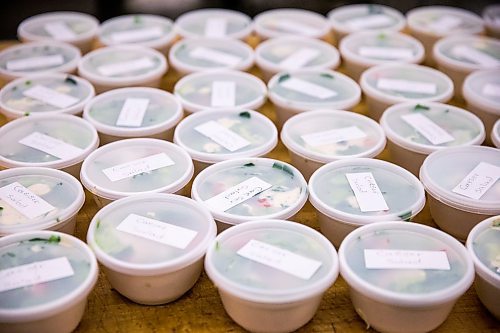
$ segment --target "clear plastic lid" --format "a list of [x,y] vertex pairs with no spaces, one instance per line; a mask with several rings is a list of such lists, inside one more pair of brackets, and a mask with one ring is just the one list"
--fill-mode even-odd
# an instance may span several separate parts
[[329,31],[328,21],[324,16],[314,12],[302,9],[294,9],[289,8],[285,9],[278,9],[268,10],[261,13],[254,17],[254,29],[257,34],[265,39],[278,37],[288,35],[301,36],[313,38],[321,38],[326,36]]
[[243,299],[255,302],[280,304],[298,301],[321,294],[333,284],[338,275],[339,268],[336,250],[326,238],[314,229],[298,223],[280,220],[259,220],[230,228],[217,236],[214,243],[209,247],[205,260],[205,268],[209,277],[219,289]]
[[322,108],[333,109],[350,109],[359,103],[361,96],[361,89],[355,81],[343,74],[329,70],[308,70],[304,69],[295,71],[278,73],[268,82],[269,97],[272,102],[281,107],[293,109],[299,111],[305,111]]
[[263,156],[273,150],[278,141],[277,129],[270,119],[254,110],[229,110],[217,110],[196,113],[182,120],[177,126],[174,135],[174,142],[186,150],[193,159],[207,163],[214,163],[234,158]]
[[203,206],[191,199],[178,195],[157,193],[130,197],[118,200],[101,209],[92,219],[86,240],[96,253],[98,260],[111,269],[127,274],[147,276],[173,272],[191,264],[203,256],[216,235],[216,225],[209,211]]
[[493,70],[489,70],[475,71],[467,76],[463,85],[463,95],[468,104],[476,105],[487,112],[498,115],[500,118],[500,69]]
[[500,119],[498,119],[495,123],[493,128],[492,130],[491,137],[492,141],[497,148],[500,148]]
[[500,214],[500,170],[500,149],[478,146],[457,147],[440,150],[429,155],[425,160],[420,170],[420,178],[427,192],[438,200],[450,206],[461,210],[478,214],[495,215]]
[[173,95],[165,91],[159,89],[143,87],[133,87],[127,88],[115,89],[101,94],[90,101],[85,107],[83,117],[95,126],[97,130],[101,133],[123,137],[133,137],[149,135],[159,133],[174,127],[181,119],[183,115],[182,107],[179,100]]
[[321,163],[325,163],[340,159],[359,157],[375,157],[384,149],[386,141],[384,132],[378,123],[368,117],[348,111],[332,110],[315,110],[296,115],[289,119],[284,125],[281,132],[281,140],[288,149],[300,155]]
[[236,71],[222,70],[224,71],[216,71],[196,73],[189,74],[177,82],[174,88],[174,94],[179,97],[183,106],[184,110],[191,113],[208,109],[227,109],[228,107],[238,109],[249,109],[254,110],[263,105],[266,100],[267,92],[266,85],[258,78],[250,74]]
[[132,195],[158,192],[175,193],[185,186],[193,176],[194,168],[190,156],[183,149],[172,143],[157,139],[140,138],[121,140],[107,144],[99,148],[86,158],[82,166],[81,175],[82,184],[92,193],[101,197],[113,200]]
[[424,103],[420,104],[412,102],[396,104],[390,107],[383,113],[380,122],[389,140],[404,148],[418,153],[427,154],[437,150],[456,146],[479,145],[483,142],[486,135],[483,123],[479,118],[469,111],[449,105],[440,103]]
[[[368,224],[374,222],[394,220],[408,220],[415,216],[423,209],[425,201],[425,194],[423,186],[415,176],[408,171],[394,164],[385,161],[365,158],[358,158],[331,162],[319,168],[311,177],[309,183],[310,201],[317,210],[335,219],[351,224]],[[369,188],[371,196],[366,197],[362,195]]]

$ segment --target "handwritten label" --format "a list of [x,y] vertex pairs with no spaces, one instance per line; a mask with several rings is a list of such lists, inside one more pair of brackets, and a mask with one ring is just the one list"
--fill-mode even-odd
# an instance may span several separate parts
[[28,218],[31,219],[41,216],[55,209],[54,207],[18,182],[15,182],[1,188],[0,189],[0,199],[1,199],[19,212]]
[[454,192],[470,198],[478,200],[497,182],[500,177],[500,167],[487,163],[481,161],[452,191]]
[[437,145],[453,141],[456,139],[434,122],[427,117],[421,113],[416,113],[414,114],[408,114],[401,117],[404,121],[416,130],[434,145]]
[[211,96],[211,107],[234,107],[236,103],[236,83],[232,81],[215,81],[212,83]]
[[156,65],[152,59],[145,57],[133,60],[126,61],[104,65],[97,67],[97,71],[102,75],[107,76],[113,76],[120,75],[131,72],[144,69],[148,69],[153,67]]
[[320,51],[318,49],[308,48],[306,47],[294,52],[280,62],[279,65],[281,67],[288,70],[292,70],[299,69],[303,67],[311,61],[318,57],[320,55]]
[[222,18],[208,18],[205,24],[205,28],[204,33],[205,37],[212,38],[221,38],[226,36],[227,24],[227,20]]
[[39,132],[33,132],[33,133],[20,140],[19,143],[37,150],[44,152],[60,159],[67,160],[71,159],[81,154],[83,151],[81,148],[74,146],[63,141],[41,133]]
[[23,95],[37,100],[49,105],[56,107],[61,109],[66,108],[79,102],[79,99],[74,97],[40,85],[37,85],[33,87],[24,91],[23,90]]
[[454,56],[485,67],[493,67],[500,66],[500,61],[494,57],[478,49],[465,45],[458,45],[452,48],[451,53]]
[[385,211],[389,209],[381,191],[380,190],[372,173],[368,172],[364,172],[362,173],[349,173],[345,174],[350,186],[354,193],[358,204],[362,212]]
[[318,35],[320,31],[314,27],[303,23],[296,20],[282,19],[271,22],[270,25],[271,27],[277,29],[287,32],[300,35],[309,36],[313,36]]
[[437,84],[415,81],[396,79],[382,78],[377,80],[377,88],[380,89],[396,91],[400,92],[404,92],[424,94],[430,94],[428,95],[436,94],[437,90]]
[[231,130],[226,128],[215,121],[210,121],[193,128],[198,132],[232,152],[236,151],[251,144],[250,142]]
[[496,97],[500,97],[500,84],[494,84],[488,83],[484,85],[482,91],[483,95],[491,96]]
[[111,40],[116,43],[131,43],[160,38],[163,36],[163,31],[161,27],[157,26],[153,27],[129,30],[112,33],[110,36]]
[[242,60],[242,58],[229,53],[223,52],[209,48],[203,47],[197,47],[189,53],[190,58],[205,60],[215,63],[227,66],[233,67],[238,65]]
[[393,24],[393,19],[387,15],[381,14],[375,14],[367,16],[359,17],[348,20],[344,22],[350,29],[355,30],[359,30],[384,27]]
[[444,270],[450,270],[450,266],[447,255],[445,251],[427,251],[380,249],[364,249],[365,265],[366,269],[421,269]]
[[356,126],[348,127],[323,131],[316,133],[301,135],[301,138],[309,145],[314,147],[337,143],[339,142],[352,140],[364,138],[368,135]]
[[145,98],[127,98],[124,103],[121,110],[116,122],[116,126],[134,127],[138,127],[142,125],[143,119],[149,104],[149,99]]
[[42,68],[59,66],[64,64],[64,57],[58,53],[57,55],[45,56],[32,57],[7,61],[6,66],[8,70],[16,71],[20,71],[32,69],[37,69]]
[[427,25],[427,27],[433,30],[440,32],[447,32],[453,30],[458,27],[462,24],[462,19],[458,17],[454,16],[441,16]]
[[292,77],[279,84],[284,88],[298,92],[313,97],[321,99],[325,99],[333,97],[339,95],[334,91],[326,88],[320,85],[316,84],[297,78]]
[[365,57],[381,59],[398,60],[402,60],[411,59],[413,56],[413,50],[409,48],[385,47],[363,46],[358,49],[358,55]]
[[170,157],[163,153],[159,153],[154,155],[124,163],[102,170],[109,180],[113,182],[121,180],[132,177],[138,175],[142,173],[148,173],[155,170],[165,167],[171,166],[175,164]]
[[44,25],[44,28],[46,32],[54,38],[58,40],[70,40],[76,38],[77,36],[74,31],[70,29],[66,23],[62,21],[53,21],[55,22],[50,22]]

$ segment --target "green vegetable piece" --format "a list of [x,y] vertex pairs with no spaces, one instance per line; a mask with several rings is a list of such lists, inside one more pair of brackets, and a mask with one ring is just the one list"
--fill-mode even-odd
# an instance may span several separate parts
[[31,242],[37,242],[41,241],[42,242],[58,244],[61,240],[61,237],[59,236],[53,235],[48,238],[49,239],[43,238],[35,238],[28,240]]
[[398,217],[402,219],[401,220],[409,222],[412,214],[412,213],[413,212],[409,211],[405,213],[398,216]]
[[8,252],[7,251],[7,255],[13,258],[14,257],[16,256],[14,253]]
[[215,245],[215,250],[218,251],[220,250],[220,245],[218,241],[217,241]]
[[245,167],[253,167],[256,165],[253,163],[248,163],[243,165]]
[[283,75],[279,77],[278,82],[281,83],[289,79],[290,77],[290,75],[288,74],[283,74]]
[[33,82],[29,80],[25,82],[25,85],[31,85],[32,83]]
[[387,39],[387,35],[383,33],[381,33],[376,37],[380,40],[385,40]]
[[500,219],[495,219],[492,223],[492,227],[500,227]]
[[294,172],[287,166],[283,164],[275,162],[272,167],[276,169],[282,170],[283,171],[287,173],[293,177],[294,176]]
[[0,210],[1,212],[4,208],[0,206]]
[[29,116],[30,114],[30,112],[26,112],[25,111],[24,116]]
[[96,227],[96,229],[99,229],[100,227],[101,221],[99,220],[97,220]]
[[134,16],[134,24],[140,24],[142,23],[142,19],[139,15],[135,15],[137,16]]
[[415,111],[430,110],[430,107],[425,106],[420,104],[417,104],[414,108],[413,110]]
[[320,73],[320,76],[326,78],[330,79],[334,79],[334,76],[330,74],[326,73],[322,73],[321,75]]
[[249,112],[245,111],[240,113],[239,112],[239,116],[243,118],[247,118],[247,119],[251,118],[251,116]]
[[78,84],[76,80],[69,76],[65,79],[65,82],[71,84],[76,85]]

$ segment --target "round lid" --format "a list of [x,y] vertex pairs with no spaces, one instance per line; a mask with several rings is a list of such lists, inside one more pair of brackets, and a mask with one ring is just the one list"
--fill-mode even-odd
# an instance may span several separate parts
[[280,304],[303,300],[322,293],[328,289],[337,278],[339,269],[336,250],[326,238],[318,232],[311,228],[298,223],[281,220],[259,220],[230,228],[217,236],[213,245],[208,248],[205,260],[205,268],[209,277],[218,288],[245,300],[262,303]]
[[0,239],[0,265],[4,279],[0,293],[0,322],[5,323],[19,323],[47,319],[84,300],[93,288],[97,280],[98,274],[98,268],[95,256],[87,245],[75,237],[62,233],[50,231],[32,231],[4,237]]
[[87,236],[88,243],[94,250],[99,261],[112,270],[131,275],[148,276],[168,273],[178,270],[191,264],[203,256],[216,235],[216,225],[209,211],[200,204],[191,199],[178,195],[158,193],[135,196],[121,199],[106,206],[95,215],[91,222]]
[[224,9],[204,8],[187,12],[178,17],[175,22],[176,29],[179,35],[185,38],[196,38],[200,37],[215,38],[224,38],[242,39],[246,38],[251,34],[253,27],[252,21],[250,17],[240,12],[232,10]]
[[194,160],[210,163],[214,163],[234,158],[263,156],[273,150],[277,144],[278,140],[277,130],[272,121],[265,116],[255,111],[249,110],[217,110],[201,112],[190,115],[177,125],[174,135],[174,142],[186,150]]
[[79,181],[67,173],[54,169],[35,167],[21,167],[0,171],[0,236],[30,230],[40,230],[50,228],[64,221],[78,212],[84,203],[85,197],[83,189]]
[[183,149],[172,143],[163,140],[143,138],[121,140],[107,144],[97,149],[85,159],[82,165],[81,174],[81,182],[91,193],[107,199],[114,200],[127,196],[146,193],[159,192],[175,193],[187,184],[193,175],[194,169],[191,158]]
[[493,70],[489,70],[475,71],[467,76],[463,84],[463,95],[468,104],[476,105],[487,112],[500,116],[500,69]]
[[306,111],[320,108],[337,109],[350,109],[359,103],[361,96],[361,89],[355,81],[343,74],[329,70],[310,70],[304,69],[290,72],[281,72],[272,77],[268,84],[269,96],[270,100],[275,104],[281,107],[288,108],[298,111]]
[[143,87],[133,87],[127,88],[115,89],[101,94],[91,100],[85,107],[83,117],[95,126],[100,133],[122,137],[133,137],[144,136],[159,133],[174,127],[181,119],[183,115],[182,106],[175,96],[165,91],[159,89]]
[[463,109],[449,105],[440,103],[424,103],[420,104],[412,102],[396,104],[386,109],[381,118],[380,123],[384,130],[388,139],[398,145],[415,152],[423,154],[428,154],[437,150],[455,146],[480,145],[484,140],[486,134],[482,121],[472,113]]
[[10,144],[0,145],[0,165],[6,168],[25,166],[40,166],[61,169],[81,162],[98,146],[99,140],[96,130],[90,123],[78,117],[71,115],[57,114],[59,115],[41,115],[34,117],[24,117],[10,122],[0,128],[0,142],[9,142]]
[[208,109],[225,109],[229,108],[242,109],[257,109],[265,103],[267,92],[266,85],[258,78],[250,74],[236,71],[222,70],[224,71],[217,71],[194,73],[187,75],[176,83],[174,89],[174,94],[179,97],[183,106],[184,110],[192,113],[195,112]]
[[478,214],[491,215],[500,214],[500,182],[496,180],[500,179],[500,150],[488,147],[470,146],[468,147],[457,147],[440,150],[433,153],[426,158],[420,170],[420,178],[427,192],[435,198],[450,206],[461,210]]
[[500,119],[498,119],[495,123],[493,128],[492,130],[491,137],[492,141],[497,148],[500,148]]
[[281,132],[281,140],[288,149],[298,154],[322,163],[326,163],[340,159],[358,157],[376,157],[384,148],[386,142],[384,132],[377,122],[365,116],[351,112],[334,110],[316,110],[295,115],[285,122]]
[[264,158],[242,158],[220,162],[212,165],[201,171],[193,181],[191,197],[208,207],[215,219],[230,224],[238,224],[252,220],[271,218],[287,219],[296,214],[303,206],[307,199],[307,182],[296,168],[286,163],[276,160]]
[[490,29],[496,32],[500,32],[500,5],[498,4],[491,4],[493,5],[486,6],[483,11],[482,16],[483,19],[486,26]]
[[313,38],[321,38],[328,34],[329,30],[328,21],[324,16],[314,12],[302,9],[278,9],[268,10],[261,13],[254,17],[254,27],[257,34],[264,38],[271,38],[288,35],[303,36]]
[[339,249],[339,258],[342,276],[350,286],[374,300],[394,306],[421,306],[442,304],[458,299],[471,285],[474,279],[474,267],[465,247],[452,237],[441,231],[431,227],[415,223],[387,222],[381,222],[375,224],[364,226],[352,231],[344,240]]
[[253,66],[254,60],[254,53],[252,48],[244,42],[237,40],[228,39],[221,42],[221,40],[216,38],[199,38],[195,39],[183,39],[174,44],[170,50],[168,56],[171,66],[184,73],[188,73],[218,69],[232,69],[244,71],[249,69]]
[[[359,225],[368,224],[374,222],[393,220],[409,220],[420,212],[424,206],[425,200],[425,194],[423,186],[415,176],[406,170],[394,164],[385,161],[365,158],[357,158],[331,162],[319,168],[311,177],[309,182],[310,200],[314,207],[324,214],[346,223]],[[365,194],[369,188],[371,193]]]

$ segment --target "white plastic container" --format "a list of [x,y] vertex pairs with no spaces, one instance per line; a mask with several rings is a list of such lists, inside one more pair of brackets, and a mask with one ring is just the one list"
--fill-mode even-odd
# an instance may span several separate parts
[[52,12],[36,15],[23,20],[18,27],[17,33],[19,39],[23,42],[42,41],[53,40],[71,44],[80,49],[83,54],[89,52],[93,45],[94,38],[96,37],[99,25],[99,21],[95,17],[85,13],[62,11],[60,12]]
[[41,115],[34,117],[24,117],[10,122],[0,128],[0,142],[9,142],[9,144],[0,144],[0,167],[5,168],[28,167],[45,167],[62,170],[77,178],[79,177],[82,162],[90,153],[98,147],[99,141],[97,132],[91,124],[76,116],[59,114],[61,115]]
[[156,139],[139,138],[122,140],[108,144],[97,149],[83,162],[81,173],[81,182],[88,191],[92,193],[97,206],[102,208],[111,202],[124,197],[140,194],[163,193],[185,194],[185,187],[193,176],[193,165],[190,157],[187,152],[173,143]]
[[79,49],[71,45],[63,43],[51,41],[44,41],[42,42],[32,42],[11,46],[0,51],[0,79],[6,83],[20,77],[30,76],[36,74],[55,72],[66,73],[75,73],[82,54]]
[[141,87],[132,87],[112,90],[99,95],[86,104],[83,117],[91,123],[98,131],[101,145],[123,139],[144,137],[161,139],[172,141],[175,127],[183,115],[181,103],[174,95],[160,89]]
[[450,148],[434,152],[425,159],[420,171],[420,178],[427,192],[431,216],[437,225],[444,231],[464,242],[472,228],[481,221],[489,217],[500,214],[500,182],[497,181],[500,176],[500,150],[488,147],[471,146],[465,147]]
[[52,231],[34,231],[7,236],[0,239],[0,265],[6,285],[14,288],[0,292],[0,331],[13,333],[38,332],[69,333],[76,329],[83,316],[86,306],[88,296],[95,286],[98,276],[98,265],[94,254],[87,245],[75,237],[65,234]]
[[332,245],[319,233],[313,229],[298,223],[280,220],[259,220],[234,227],[220,234],[208,249],[205,261],[205,269],[209,277],[217,288],[226,312],[234,321],[245,329],[252,332],[292,332],[304,325],[315,315],[324,293],[337,279],[339,268],[337,254]]
[[[0,171],[0,205],[1,209],[0,222],[0,236],[27,231],[42,230],[53,230],[74,235],[77,214],[84,204],[85,196],[82,186],[76,178],[62,171],[39,167],[20,167],[7,170]],[[34,204],[24,196],[32,196],[36,200]]]
[[445,233],[428,226],[412,223],[390,222],[382,222],[361,227],[346,237],[339,250],[340,273],[349,286],[351,301],[356,312],[366,322],[367,326],[381,332],[402,332],[415,333],[432,331],[445,321],[457,300],[466,292],[473,282],[474,274],[474,267],[471,259],[463,245]]
[[486,135],[484,127],[480,119],[472,113],[466,110],[446,104],[436,103],[416,103],[410,102],[393,105],[386,110],[380,119],[380,123],[384,130],[388,140],[388,147],[392,162],[406,169],[418,177],[420,168],[426,157],[434,151],[460,146],[481,145]]
[[169,62],[173,69],[183,76],[195,72],[226,69],[245,71],[249,70],[254,64],[254,53],[252,48],[243,42],[238,40],[227,39],[223,40],[215,38],[196,38],[194,39],[184,39],[180,40],[173,45],[169,52],[168,57]]
[[330,69],[334,70],[340,65],[340,57],[339,53],[335,47],[328,43],[320,40],[304,37],[286,36],[267,40],[259,44],[255,50],[255,58],[256,64],[260,69],[264,79],[267,82],[274,75],[282,71],[289,71],[299,69],[314,69],[319,70]]
[[493,4],[485,7],[482,13],[482,17],[484,21],[488,35],[495,38],[500,38],[500,5],[496,4]]
[[425,202],[425,194],[423,186],[415,176],[408,171],[394,164],[385,161],[365,158],[356,158],[332,162],[320,167],[311,177],[309,183],[310,201],[316,210],[321,232],[338,248],[345,237],[352,231],[361,226],[382,221],[409,221],[423,209]]
[[292,219],[304,205],[307,199],[307,184],[300,172],[294,167],[284,162],[272,159],[262,158],[240,158],[217,163],[208,167],[199,173],[195,178],[192,186],[191,197],[207,206],[217,223],[219,232],[232,226],[251,221],[262,219]]
[[418,103],[427,102],[439,102],[446,103],[452,98],[454,89],[453,82],[448,76],[436,70],[429,67],[411,64],[398,64],[396,63],[376,66],[368,69],[361,76],[360,81],[360,85],[366,98],[367,112],[372,119],[379,120],[385,110],[392,105],[403,102],[414,102]]
[[277,118],[278,127],[281,128],[287,119],[299,113],[316,109],[352,110],[359,102],[361,98],[361,89],[355,81],[343,74],[329,70],[310,70],[305,69],[288,72],[282,72],[275,75],[268,83],[269,98],[274,105]]
[[416,39],[405,34],[394,31],[364,31],[351,34],[344,38],[341,42],[339,48],[341,54],[344,61],[344,67],[349,76],[357,80],[366,69],[378,65],[398,62],[405,63],[420,64],[423,60],[425,51],[421,43]]
[[332,110],[315,110],[293,116],[284,125],[281,131],[281,140],[288,150],[292,164],[298,168],[308,181],[314,171],[325,164],[337,160],[361,157],[377,157],[384,149],[386,142],[385,134],[379,124],[367,117],[353,112]]
[[498,301],[500,298],[500,216],[494,216],[481,222],[474,227],[469,234],[467,240],[466,245],[473,260],[476,274],[474,286],[477,294],[485,307],[498,319],[500,319],[500,304]]
[[174,135],[174,142],[188,152],[193,160],[196,174],[210,165],[219,162],[236,158],[249,157],[263,157],[274,149],[278,142],[278,135],[276,127],[270,119],[256,111],[248,110],[241,111],[229,109],[199,112],[189,116],[181,121],[176,127]]
[[267,95],[267,87],[260,79],[250,74],[242,72],[226,70],[195,73],[187,75],[176,83],[174,89],[174,93],[181,101],[184,111],[191,113],[209,109],[224,109],[231,108],[241,110],[257,110],[265,103]]
[[139,86],[159,88],[163,76],[167,71],[167,65],[165,57],[160,52],[149,48],[131,45],[122,45],[101,48],[93,51],[85,55],[78,64],[78,75],[92,82],[98,94],[113,89],[132,86]]
[[98,260],[102,265],[107,278],[114,289],[124,296],[137,303],[151,305],[162,304],[174,301],[188,291],[197,281],[203,268],[203,258],[208,247],[216,236],[216,225],[208,210],[191,199],[177,195],[156,193],[120,199],[100,210],[92,219],[87,235],[87,241],[96,254]]
[[19,78],[5,85],[0,91],[0,111],[9,121],[18,118],[29,115],[34,116],[42,114],[67,114],[80,115],[84,107],[90,99],[94,97],[95,93],[94,87],[86,80],[73,75],[58,73],[47,73]]
[[495,147],[500,148],[500,119],[495,122],[495,123],[491,133],[491,140]]

